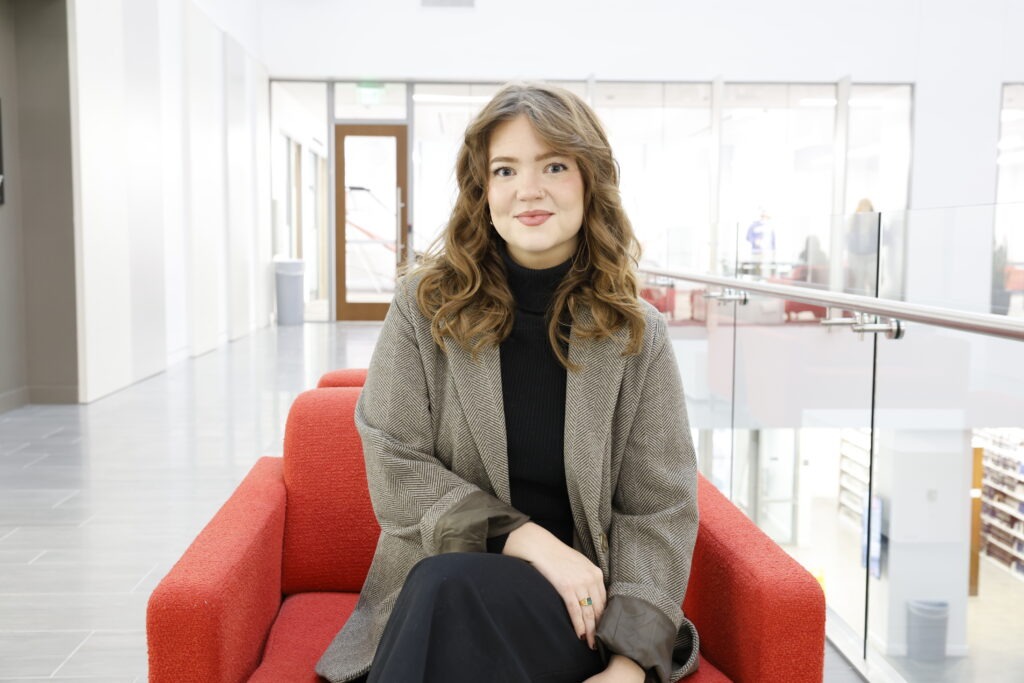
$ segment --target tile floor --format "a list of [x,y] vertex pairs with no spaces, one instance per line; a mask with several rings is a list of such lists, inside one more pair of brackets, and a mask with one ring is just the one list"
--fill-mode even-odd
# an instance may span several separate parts
[[[0,414],[0,681],[102,681],[106,683],[129,683],[146,681],[145,604],[151,591],[260,455],[280,455],[284,423],[291,401],[330,368],[366,366],[380,326],[332,323],[264,329],[208,354],[179,363],[165,372],[88,405],[33,405]],[[834,683],[861,680],[851,667],[829,646],[825,680]]]

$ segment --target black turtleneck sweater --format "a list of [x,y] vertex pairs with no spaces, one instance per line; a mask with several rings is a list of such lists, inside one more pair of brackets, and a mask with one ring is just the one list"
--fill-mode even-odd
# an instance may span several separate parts
[[[516,303],[516,307],[511,334],[500,345],[501,374],[506,431],[511,504],[566,543],[572,546],[573,522],[566,484],[563,451],[566,387],[566,370],[558,361],[549,343],[547,332],[549,310],[555,290],[571,266],[571,260],[553,268],[534,270],[516,264],[502,249],[509,286]],[[488,550],[501,553],[508,536],[504,535],[489,540]]]

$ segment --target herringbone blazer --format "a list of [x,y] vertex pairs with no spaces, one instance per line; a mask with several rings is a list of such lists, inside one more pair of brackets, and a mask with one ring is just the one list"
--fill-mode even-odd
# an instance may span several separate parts
[[[629,335],[625,329],[602,341],[570,335],[569,358],[583,369],[567,372],[564,459],[577,548],[603,571],[610,599],[599,629],[611,638],[643,638],[675,640],[655,678],[674,681],[697,668],[697,632],[681,611],[697,529],[696,465],[685,410],[683,393],[664,318],[645,302],[646,328],[640,355],[622,356]],[[416,300],[418,278],[411,276],[400,281],[376,347],[354,417],[363,441],[369,490],[382,533],[355,611],[319,661],[316,672],[334,682],[348,681],[368,671],[384,627],[409,570],[421,559],[453,548],[443,538],[452,525],[451,511],[464,508],[470,497],[492,499],[495,507],[511,509],[499,352],[496,346],[483,349],[475,358],[452,341],[443,352],[431,337],[430,321],[420,313]],[[578,321],[590,322],[588,311],[578,311]]]

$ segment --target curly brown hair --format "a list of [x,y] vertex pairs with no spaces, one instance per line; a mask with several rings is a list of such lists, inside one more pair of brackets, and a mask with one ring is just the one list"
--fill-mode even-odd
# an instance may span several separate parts
[[[468,126],[456,162],[458,195],[448,224],[415,272],[421,275],[416,296],[421,313],[432,321],[432,336],[443,350],[447,336],[474,354],[487,345],[500,343],[510,334],[515,307],[499,245],[502,239],[490,224],[487,200],[489,142],[496,125],[525,115],[540,138],[556,152],[574,158],[584,180],[584,217],[572,267],[557,288],[549,313],[548,338],[559,363],[571,370],[579,370],[569,360],[566,350],[572,327],[581,338],[605,338],[624,327],[629,327],[629,342],[623,354],[637,354],[640,349],[646,320],[637,295],[638,283],[635,271],[641,249],[619,198],[618,169],[602,126],[591,108],[571,92],[547,84],[515,83],[504,86]],[[586,307],[591,313],[585,325],[580,318],[580,311]]]

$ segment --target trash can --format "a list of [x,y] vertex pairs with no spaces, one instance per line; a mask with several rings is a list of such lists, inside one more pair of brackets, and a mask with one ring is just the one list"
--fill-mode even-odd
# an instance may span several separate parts
[[277,316],[277,325],[298,325],[304,322],[304,299],[303,294],[304,272],[304,261],[296,259],[274,258],[275,269]]
[[909,658],[918,661],[940,661],[945,658],[949,611],[949,603],[941,601],[911,600],[907,604],[907,653]]

